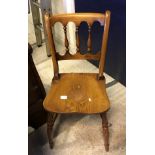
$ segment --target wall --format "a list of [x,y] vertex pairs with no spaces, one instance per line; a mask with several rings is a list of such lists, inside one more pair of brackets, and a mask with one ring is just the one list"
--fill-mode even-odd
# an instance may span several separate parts
[[[108,48],[106,57],[105,72],[112,76],[114,78],[121,82],[122,84],[126,85],[126,0],[75,0],[75,11],[78,12],[98,12],[102,13],[106,11],[104,10],[110,10],[111,12],[111,20],[109,36]],[[98,65],[98,63],[94,62],[91,63],[94,63],[97,67]],[[95,41],[98,42],[98,40]]]

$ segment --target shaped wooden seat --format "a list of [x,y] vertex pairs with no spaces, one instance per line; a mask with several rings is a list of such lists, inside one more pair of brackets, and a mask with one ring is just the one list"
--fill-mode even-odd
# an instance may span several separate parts
[[97,80],[97,74],[72,73],[70,74],[60,74],[60,80],[53,80],[51,89],[48,94],[43,104],[45,109],[50,112],[63,113],[100,113],[104,112],[108,110],[110,105],[109,100],[106,93],[105,84],[105,79],[101,80]]
[[[84,114],[98,113],[101,115],[102,121],[105,146],[106,151],[110,150],[109,149],[109,139],[108,122],[106,117],[106,113],[110,106],[109,100],[106,92],[105,83],[105,79],[103,73],[107,44],[109,28],[110,20],[110,11],[106,11],[105,14],[97,13],[84,13],[66,14],[50,16],[45,14],[45,23],[48,40],[48,44],[51,52],[52,58],[53,63],[54,75],[51,88],[45,99],[43,104],[45,109],[50,113],[48,113],[47,128],[47,132],[49,140],[50,147],[53,148],[53,143],[51,135],[52,129],[58,113],[86,113]],[[76,59],[99,60],[99,74],[89,73],[70,73],[60,74],[59,71],[58,61],[63,60],[67,60],[70,59]],[[91,49],[92,45],[91,28],[92,24],[96,21],[98,21],[102,27],[104,24],[104,30],[101,50],[94,54]],[[56,51],[55,44],[53,37],[53,28],[56,22],[60,22],[63,26],[60,26],[65,29],[59,32],[64,32],[63,36],[64,36],[65,41],[63,41],[66,47],[66,51]],[[88,32],[87,45],[88,49],[86,54],[82,54],[79,47],[80,45],[80,39],[78,33],[78,28],[83,20],[88,23]],[[76,26],[72,31],[76,30],[73,36],[76,37],[76,43],[77,47],[73,49],[77,49],[74,53],[74,51],[70,52],[70,48],[69,43],[67,39],[66,29],[69,22],[74,22]]]

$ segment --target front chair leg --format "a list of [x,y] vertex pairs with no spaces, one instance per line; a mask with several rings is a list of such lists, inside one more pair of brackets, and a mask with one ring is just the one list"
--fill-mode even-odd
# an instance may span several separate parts
[[103,133],[104,141],[105,149],[108,153],[109,149],[109,135],[108,122],[106,115],[106,113],[101,113],[100,115],[102,119]]
[[[48,113],[47,118],[47,134],[49,142],[50,148],[53,148],[53,136],[52,131],[54,124],[54,123],[56,119],[58,114],[54,113]],[[52,133],[52,137],[51,135]]]

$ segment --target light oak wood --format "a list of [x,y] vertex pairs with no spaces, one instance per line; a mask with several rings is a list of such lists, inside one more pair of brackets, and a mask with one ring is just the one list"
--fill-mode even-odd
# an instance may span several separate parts
[[65,44],[67,53],[69,50],[67,47],[69,46],[69,44],[67,38],[67,31],[66,27],[64,27],[65,39]]
[[[45,15],[45,22],[48,39],[48,43],[50,48],[53,63],[54,75],[52,82],[52,86],[44,101],[43,105],[46,110],[50,113],[83,113],[87,114],[98,113],[100,114],[102,119],[105,147],[106,151],[109,151],[109,139],[108,122],[106,117],[106,113],[110,107],[110,103],[106,92],[105,81],[103,74],[104,68],[105,58],[107,47],[108,36],[110,21],[110,11],[106,11],[104,14],[98,13],[85,13],[65,14],[55,15],[50,17],[49,15]],[[66,25],[70,22],[74,22],[77,30],[76,35],[77,42],[76,43],[78,49],[76,54],[72,55],[67,51],[64,56],[60,56],[55,50],[55,46],[53,40],[52,32],[52,28],[56,22],[61,22],[65,28],[64,28],[66,32]],[[58,60],[68,60],[70,59],[80,59],[95,60],[99,60],[99,73],[96,74],[92,73],[70,73],[60,74],[59,71]],[[95,54],[90,53],[92,45],[92,41],[91,34],[90,30],[92,25],[95,21],[99,21],[100,25],[104,25],[104,31],[102,41],[102,45],[101,50]],[[82,21],[86,21],[89,27],[89,31],[87,43],[88,47],[88,53],[82,55],[79,49],[80,43],[80,39],[78,33],[78,28]],[[56,120],[56,115],[52,115],[50,114],[48,118],[48,126],[47,130],[49,141],[51,148],[53,144],[51,136],[51,131],[54,124],[55,118]],[[65,46],[68,46],[67,37],[65,37]]]
[[91,52],[91,51],[92,47],[91,49],[92,44],[91,40],[92,42],[91,35],[91,27],[89,25],[88,30],[88,39],[87,43],[88,51]]
[[57,79],[59,78],[58,72],[59,73],[58,63],[56,59],[56,53],[53,39],[51,27],[50,19],[49,14],[45,14],[45,26],[47,34],[49,48],[51,52],[53,65],[54,71],[54,78]]
[[[99,79],[102,79],[103,75],[104,68],[105,58],[106,53],[108,36],[110,21],[110,11],[106,11],[105,14],[97,13],[83,13],[65,14],[55,15],[50,17],[49,14],[46,14],[45,17],[45,24],[48,38],[48,42],[52,57],[54,72],[54,79],[58,79],[59,77],[59,69],[57,61],[60,60],[72,59],[87,59],[98,60],[99,58],[99,76],[98,74]],[[68,23],[69,22],[74,22],[77,28],[79,26],[81,22],[82,22],[85,21],[87,22],[90,28],[95,21],[99,21],[101,25],[104,25],[104,30],[102,42],[102,46],[101,51],[100,51],[96,54],[93,54],[87,53],[86,56],[84,54],[80,54],[80,51],[77,52],[76,55],[73,55],[72,58],[68,52],[62,57],[57,53],[55,52],[55,48],[53,40],[52,31],[52,26],[57,22],[61,22],[65,27]],[[91,50],[91,35],[89,32],[88,43],[88,48],[90,52]],[[79,42],[80,38],[78,36],[77,38],[77,44],[79,47]],[[101,54],[97,54],[99,53],[101,53]]]
[[107,49],[108,35],[109,31],[110,19],[110,15],[111,15],[110,11],[106,11],[105,16],[105,20],[104,29],[102,43],[101,52],[101,56],[99,64],[99,77],[102,77],[103,75],[105,61],[105,57]]
[[106,95],[105,83],[105,79],[103,80],[98,80],[97,78],[97,74],[85,73],[72,73],[68,74],[60,74],[60,79],[58,80],[53,80],[52,83],[52,87],[44,101],[44,107],[47,111],[51,112],[50,111],[58,113],[100,113],[108,110],[110,106],[109,100],[107,94]]
[[82,21],[86,21],[90,26],[92,25],[94,21],[99,21],[102,26],[104,23],[105,15],[100,13],[72,13],[70,14],[60,14],[52,16],[50,20],[51,20],[51,25],[53,26],[57,21],[61,22],[65,27],[69,21],[71,21],[75,23],[76,23],[77,26],[79,26],[81,22]]
[[93,60],[91,59],[95,60],[99,60],[100,59],[100,55],[101,55],[99,51],[97,54],[91,54],[89,53],[85,54],[81,54],[78,52],[74,55],[69,54],[71,53],[67,53],[63,56],[59,55],[56,55],[57,59],[60,60],[69,60],[73,59],[74,60],[79,60],[77,59],[82,60],[88,59],[86,60]]
[[79,41],[80,43],[79,38],[79,30],[77,26],[76,27],[76,41],[77,51],[79,51]]

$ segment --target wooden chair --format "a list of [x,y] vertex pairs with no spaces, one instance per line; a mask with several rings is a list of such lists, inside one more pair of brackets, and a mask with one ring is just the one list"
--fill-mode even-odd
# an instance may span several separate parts
[[[51,135],[53,126],[55,121],[58,114],[73,113],[95,114],[97,113],[101,115],[102,121],[104,142],[106,151],[110,150],[109,149],[109,139],[108,122],[106,117],[106,113],[110,107],[109,99],[106,93],[105,80],[103,73],[104,67],[106,50],[107,46],[108,34],[110,22],[110,11],[106,11],[104,14],[98,13],[85,13],[65,14],[55,15],[53,16],[45,15],[45,20],[46,30],[48,38],[48,42],[50,49],[52,57],[54,72],[54,76],[52,82],[52,86],[49,92],[44,101],[43,106],[48,112],[47,127],[47,131],[49,142],[51,149],[53,146],[52,137]],[[86,54],[81,54],[79,49],[76,54],[72,55],[68,52],[63,56],[56,53],[53,38],[52,32],[52,28],[56,22],[61,22],[65,28],[67,23],[71,21],[76,24],[77,32],[79,26],[82,21],[87,21],[90,31],[93,23],[97,21],[103,26],[104,24],[104,31],[102,41],[101,51],[100,51],[95,54],[89,52]],[[69,73],[59,74],[58,60],[68,60],[70,59],[80,59],[95,60],[99,60],[99,74],[91,73]],[[91,36],[89,30],[88,45],[88,51],[90,51],[91,43]],[[78,37],[78,33],[76,33],[77,37],[77,46],[79,46]]]

